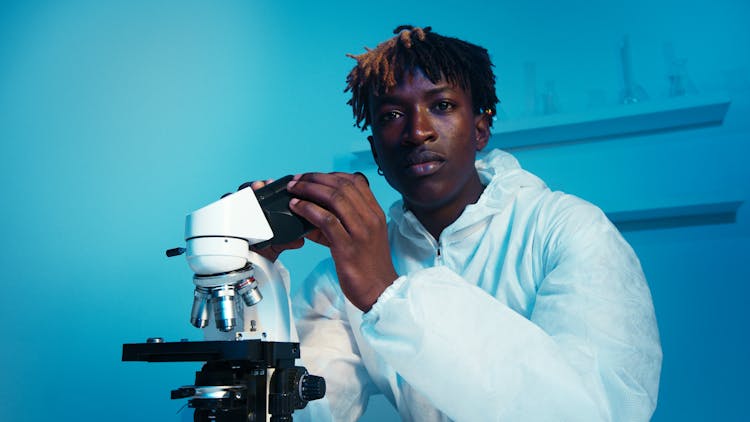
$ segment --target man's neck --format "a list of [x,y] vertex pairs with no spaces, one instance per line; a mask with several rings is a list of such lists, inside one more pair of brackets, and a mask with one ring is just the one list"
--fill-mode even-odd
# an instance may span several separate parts
[[434,208],[421,207],[410,204],[405,201],[406,206],[415,216],[436,241],[438,240],[443,230],[457,220],[467,206],[477,202],[482,193],[484,188],[477,174],[466,187],[462,193],[451,201]]

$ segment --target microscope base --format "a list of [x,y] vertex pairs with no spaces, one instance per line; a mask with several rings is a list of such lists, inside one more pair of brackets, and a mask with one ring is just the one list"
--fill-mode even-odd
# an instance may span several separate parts
[[[309,375],[305,369],[295,366],[295,360],[300,356],[298,343],[276,342],[266,342],[258,340],[237,341],[157,342],[123,344],[122,361],[173,362],[202,361],[207,363],[196,374],[195,385],[184,386],[172,391],[172,399],[189,398],[188,406],[195,409],[194,421],[254,422],[265,422],[269,413],[271,421],[291,421],[293,411],[304,407],[308,400],[319,398],[308,392],[321,389],[320,398],[324,394],[325,384],[322,378]],[[273,375],[269,378],[269,368],[273,368]]]

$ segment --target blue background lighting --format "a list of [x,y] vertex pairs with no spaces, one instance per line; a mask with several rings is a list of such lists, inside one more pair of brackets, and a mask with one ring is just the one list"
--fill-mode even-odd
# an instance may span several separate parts
[[[738,0],[561,2],[379,2],[167,1],[12,0],[0,3],[0,258],[2,342],[0,349],[0,421],[75,420],[79,421],[186,420],[186,412],[175,414],[183,403],[169,400],[169,390],[191,383],[196,364],[120,363],[121,344],[153,337],[200,339],[200,333],[188,323],[193,276],[182,259],[165,259],[164,249],[182,245],[184,215],[248,181],[308,171],[353,171],[341,157],[367,148],[365,134],[356,129],[343,92],[345,75],[354,63],[345,53],[359,53],[387,37],[399,24],[430,25],[439,33],[466,39],[488,48],[496,66],[501,107],[496,127],[538,115],[540,94],[554,94],[559,114],[586,113],[617,105],[622,82],[618,45],[629,35],[634,78],[655,102],[668,100],[668,54],[687,59],[685,70],[696,89],[688,95],[728,98],[732,103],[722,125],[516,150],[520,163],[543,178],[551,187],[582,196],[609,211],[647,208],[673,203],[747,201],[750,188],[750,119],[750,3]],[[750,227],[747,202],[740,207],[734,223],[633,231],[625,233],[639,255],[653,292],[665,356],[656,421],[745,420],[750,373],[746,299],[750,294]],[[311,244],[282,258],[299,282],[326,253],[326,249]],[[383,207],[396,198],[372,167],[364,168]],[[363,420],[396,420],[396,413],[378,396]]]

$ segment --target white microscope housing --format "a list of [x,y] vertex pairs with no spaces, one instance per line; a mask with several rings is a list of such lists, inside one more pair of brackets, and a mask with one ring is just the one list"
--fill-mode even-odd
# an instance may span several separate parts
[[191,319],[193,325],[204,330],[205,340],[241,340],[256,339],[281,342],[296,341],[296,333],[293,328],[290,308],[288,283],[275,264],[249,249],[249,246],[272,239],[274,234],[254,191],[248,186],[187,215],[185,224],[186,254],[188,264],[195,274],[193,280],[195,288]]

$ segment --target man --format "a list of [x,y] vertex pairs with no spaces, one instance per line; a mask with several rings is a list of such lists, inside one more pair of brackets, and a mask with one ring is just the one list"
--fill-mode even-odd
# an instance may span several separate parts
[[364,412],[369,395],[383,392],[404,420],[511,421],[556,420],[648,420],[656,406],[661,354],[651,297],[639,263],[631,248],[598,208],[573,196],[551,191],[538,178],[521,169],[514,157],[498,150],[475,162],[476,153],[487,145],[497,100],[491,62],[485,49],[423,28],[397,27],[396,36],[360,56],[347,81],[358,126],[373,131],[368,138],[378,169],[403,198],[391,207],[388,224],[363,175],[341,173],[300,175],[287,187],[295,197],[289,207],[319,229],[307,237],[330,247],[331,258],[317,266],[294,301],[304,363],[311,372],[327,378],[327,397],[295,415],[295,419],[355,421]]

